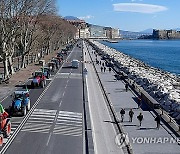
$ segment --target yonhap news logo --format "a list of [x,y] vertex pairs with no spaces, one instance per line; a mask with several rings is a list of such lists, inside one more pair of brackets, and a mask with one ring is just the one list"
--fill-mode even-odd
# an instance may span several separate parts
[[141,137],[142,136],[134,137],[128,137],[128,134],[126,133],[120,133],[122,134],[118,134],[115,138],[115,142],[118,146],[119,147],[121,148],[127,145],[132,144],[180,144],[180,138],[166,137],[168,136],[162,137],[164,136],[158,137],[152,137],[148,136],[144,137],[145,136]]
[[180,144],[180,138],[166,137],[132,137],[131,139],[131,143],[136,144]]
[[119,148],[125,147],[125,146],[129,145],[129,139],[127,133],[123,133],[116,135],[115,140],[115,142]]

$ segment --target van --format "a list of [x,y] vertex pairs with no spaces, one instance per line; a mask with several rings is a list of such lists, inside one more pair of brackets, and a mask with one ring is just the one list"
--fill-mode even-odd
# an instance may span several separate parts
[[79,66],[79,61],[75,59],[71,61],[71,64],[72,68],[78,68]]

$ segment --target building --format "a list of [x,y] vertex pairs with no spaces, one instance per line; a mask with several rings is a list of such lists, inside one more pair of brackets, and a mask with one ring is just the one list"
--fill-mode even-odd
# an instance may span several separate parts
[[180,31],[172,30],[159,30],[153,29],[153,38],[156,39],[180,39]]
[[105,30],[105,34],[108,39],[119,39],[120,37],[119,29],[117,29],[109,27],[105,27],[104,30]]
[[68,22],[72,24],[76,27],[77,27],[77,30],[75,38],[77,39],[80,38],[90,38],[107,39],[119,39],[120,37],[119,29],[115,29],[110,27],[106,27],[95,25],[89,24],[84,21],[85,20],[81,20],[77,18],[75,19],[66,19]]
[[104,32],[104,27],[103,26],[93,25],[89,25],[90,37],[91,38],[106,38],[105,31]]

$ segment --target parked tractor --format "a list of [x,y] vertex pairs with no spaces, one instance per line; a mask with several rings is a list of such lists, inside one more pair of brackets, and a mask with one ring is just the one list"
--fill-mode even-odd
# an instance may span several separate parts
[[31,86],[32,88],[36,87],[40,87],[44,88],[44,87],[46,84],[46,78],[43,72],[41,71],[35,71],[33,74],[33,80],[31,82]]
[[18,115],[25,116],[30,109],[30,105],[29,90],[17,90],[12,94],[14,95],[11,95],[13,99],[12,102],[12,106],[10,106],[8,111],[11,116],[16,115]]
[[42,67],[41,69],[44,74],[44,76],[48,79],[49,79],[51,75],[50,71],[51,72],[49,67]]
[[2,146],[4,138],[6,138],[10,135],[11,131],[11,123],[9,118],[8,117],[8,113],[6,112],[2,113],[4,114],[0,114],[0,146]]

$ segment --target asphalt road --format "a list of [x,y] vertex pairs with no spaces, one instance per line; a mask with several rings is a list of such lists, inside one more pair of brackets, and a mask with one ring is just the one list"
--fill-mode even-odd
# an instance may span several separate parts
[[[74,69],[70,67],[70,60],[75,59],[81,60],[81,53],[82,55],[81,48],[75,47],[72,52],[69,56],[67,60],[68,62],[64,63],[63,67],[55,74],[51,78],[48,82],[48,86],[43,89],[38,88],[36,89],[30,90],[31,107],[32,106],[37,103],[36,107],[25,123],[20,131],[7,149],[5,153],[12,154],[10,153],[27,154],[51,154],[49,153],[58,154],[62,153],[65,154],[81,154],[83,151],[83,139],[82,134],[83,130],[82,99],[82,79],[81,64],[78,69]],[[22,121],[24,117],[13,117],[11,119],[13,131],[17,128]],[[9,97],[3,102],[6,108],[11,101],[11,98]]]

